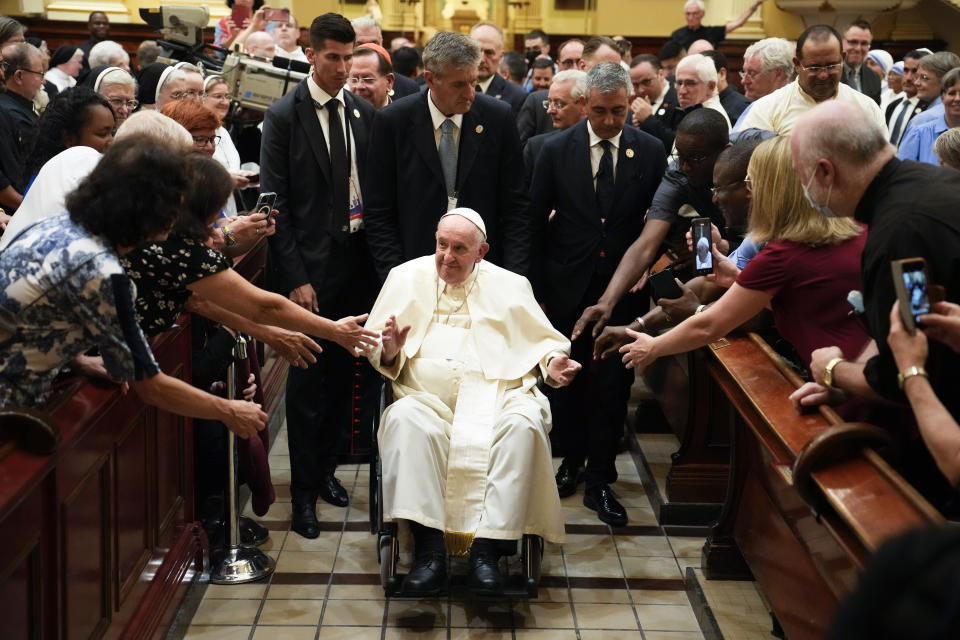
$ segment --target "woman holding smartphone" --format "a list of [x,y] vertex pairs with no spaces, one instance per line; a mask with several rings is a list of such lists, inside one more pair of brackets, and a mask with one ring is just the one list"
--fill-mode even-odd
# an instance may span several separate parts
[[715,275],[709,277],[729,289],[721,298],[662,335],[654,337],[627,329],[627,334],[636,340],[620,348],[627,367],[641,370],[659,357],[691,350],[709,343],[727,334],[767,307],[772,309],[776,327],[781,336],[794,346],[808,368],[812,350],[827,345],[840,345],[845,354],[857,355],[870,340],[860,320],[851,314],[846,298],[850,290],[861,290],[860,258],[866,237],[864,226],[848,218],[826,218],[809,205],[791,163],[789,136],[781,136],[764,142],[757,147],[749,163],[747,185],[752,191],[748,239],[767,245],[742,271],[730,260],[714,248]]

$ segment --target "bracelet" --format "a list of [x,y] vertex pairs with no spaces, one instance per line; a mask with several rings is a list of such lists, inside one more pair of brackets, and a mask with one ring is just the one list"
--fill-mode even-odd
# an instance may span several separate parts
[[698,315],[702,313],[705,309],[707,305],[703,304],[700,304],[697,308],[694,313],[694,315]]
[[916,376],[921,376],[929,379],[926,370],[922,367],[912,366],[897,374],[898,387],[902,390],[907,379]]
[[641,332],[645,332],[646,330],[646,325],[645,321],[643,317],[638,316],[635,320],[640,326],[639,331]]
[[222,230],[227,246],[233,246],[237,244],[236,236],[231,230],[229,226],[225,225]]

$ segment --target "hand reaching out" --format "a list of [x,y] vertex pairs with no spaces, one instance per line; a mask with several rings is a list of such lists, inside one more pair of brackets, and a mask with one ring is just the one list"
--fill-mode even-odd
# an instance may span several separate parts
[[637,332],[627,328],[625,331],[629,337],[634,338],[634,342],[623,346],[618,350],[625,355],[621,358],[627,369],[636,368],[637,372],[640,373],[657,358],[653,346],[657,339],[644,333]]
[[364,314],[359,316],[347,316],[337,321],[337,336],[333,339],[340,345],[354,356],[364,353],[377,346],[379,342],[377,332],[363,328],[362,323],[366,321],[369,314]]
[[408,334],[412,325],[407,325],[400,329],[397,323],[395,315],[391,315],[386,322],[381,337],[383,348],[382,347],[381,363],[387,366],[392,365],[396,357],[404,345]]
[[581,364],[565,355],[552,358],[547,366],[548,375],[562,386],[566,386],[570,384],[577,373],[582,368]]
[[575,341],[583,332],[588,324],[593,323],[592,337],[596,338],[601,332],[611,316],[612,310],[599,303],[586,308],[575,324],[574,328],[571,335],[571,341]]

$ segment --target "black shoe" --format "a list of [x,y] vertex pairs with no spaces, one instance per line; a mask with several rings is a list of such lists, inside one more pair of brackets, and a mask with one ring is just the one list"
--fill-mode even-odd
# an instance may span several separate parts
[[599,483],[595,485],[588,485],[585,491],[583,502],[585,506],[595,511],[601,521],[615,527],[621,527],[626,525],[628,521],[626,512],[623,506],[616,500],[610,487],[604,483]]
[[345,507],[349,505],[348,493],[340,483],[332,472],[321,481],[321,485],[318,493],[320,498],[332,505],[341,507]]
[[468,587],[475,595],[490,596],[502,595],[503,579],[499,570],[499,555],[496,550],[497,541],[482,539],[476,539],[471,549],[469,562],[470,566],[470,573],[468,577]]
[[579,483],[583,481],[584,468],[581,466],[575,467],[565,459],[561,464],[556,474],[556,480],[559,496],[563,498],[574,494]]
[[433,596],[439,594],[446,582],[447,577],[446,554],[433,552],[431,553],[423,554],[417,558],[410,572],[404,579],[401,586],[401,594],[407,596]]
[[293,513],[291,527],[293,531],[306,538],[313,539],[319,537],[319,524],[317,520],[315,505],[313,502],[295,502],[291,504]]
[[259,546],[265,543],[269,537],[269,530],[261,524],[246,516],[240,516],[239,520],[240,538],[241,544]]

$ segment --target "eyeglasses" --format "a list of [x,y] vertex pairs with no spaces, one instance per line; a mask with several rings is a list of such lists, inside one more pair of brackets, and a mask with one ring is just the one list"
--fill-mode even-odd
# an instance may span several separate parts
[[229,93],[215,93],[213,94],[205,94],[205,97],[214,100],[224,100],[228,101],[232,99]]
[[348,77],[348,83],[353,86],[359,85],[361,84],[365,86],[373,86],[377,82],[378,78],[372,77]]
[[216,146],[219,142],[222,136],[217,135],[208,137],[204,136],[191,136],[196,146],[200,146],[201,147],[205,146],[210,145]]
[[869,49],[872,41],[862,40],[849,39],[845,39],[847,45],[851,47],[864,47]]
[[927,81],[936,80],[936,77],[922,72],[917,72],[917,79],[918,79],[925,82]]
[[683,164],[696,165],[701,163],[713,155],[713,154],[704,155],[700,156],[685,156],[678,153],[677,157],[678,165],[682,166]]
[[816,75],[824,72],[829,73],[839,70],[842,66],[842,61],[825,65],[816,65],[804,66],[802,63],[800,66],[803,71]]
[[23,68],[18,68],[17,70],[26,72],[41,76],[42,78],[45,74],[41,71],[35,71],[31,69]]
[[107,100],[111,107],[118,110],[125,107],[131,111],[136,109],[139,105],[138,100],[134,99],[126,100],[122,98],[109,98]]
[[677,79],[675,82],[676,87],[680,87],[684,86],[687,87],[692,88],[700,85],[702,83],[698,80],[690,79],[685,80],[681,80]]
[[740,71],[739,74],[742,79],[748,78],[753,79],[765,72],[766,71],[761,71],[750,70],[746,71]]
[[712,196],[716,196],[720,193],[734,187],[746,182],[746,180],[738,180],[740,181],[735,181],[728,184],[727,185],[711,187]]
[[172,100],[188,99],[194,100],[199,98],[199,93],[195,90],[189,89],[191,90],[179,91],[174,92],[170,95]]
[[545,110],[549,110],[552,108],[558,111],[563,109],[567,106],[569,106],[569,103],[564,103],[559,101],[543,100],[541,104]]

